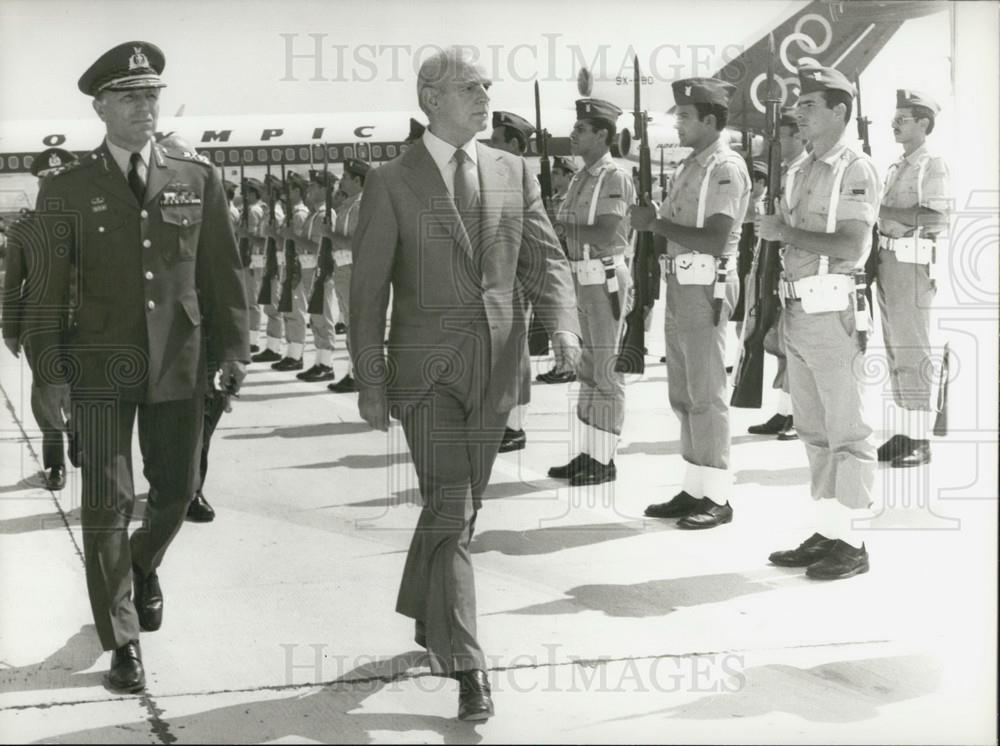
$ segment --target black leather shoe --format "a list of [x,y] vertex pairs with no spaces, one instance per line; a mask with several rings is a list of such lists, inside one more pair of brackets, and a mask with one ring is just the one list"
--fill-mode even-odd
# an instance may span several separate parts
[[569,478],[569,486],[581,486],[598,485],[606,482],[615,481],[617,476],[615,463],[612,459],[608,464],[604,464],[594,459],[588,455],[584,454],[585,461],[581,465]]
[[809,566],[806,571],[806,575],[811,578],[824,580],[845,578],[869,572],[869,557],[864,544],[858,549],[838,539],[834,540],[832,549],[823,558]]
[[671,519],[682,518],[700,511],[702,504],[700,499],[692,496],[685,491],[681,491],[670,500],[663,503],[648,505],[643,514],[648,517]]
[[414,642],[421,647],[426,648],[427,646],[425,624],[419,620],[415,620],[415,627]]
[[770,554],[768,559],[771,564],[783,567],[807,567],[824,558],[833,548],[835,541],[827,538],[819,533],[815,533],[799,545],[796,549],[776,551]]
[[50,468],[45,472],[45,487],[50,490],[55,491],[62,490],[66,484],[66,471],[64,465],[58,465]]
[[215,511],[205,498],[201,491],[202,490],[198,490],[189,504],[186,515],[187,519],[193,522],[205,523],[213,521],[215,516]]
[[263,351],[251,356],[251,361],[255,363],[265,363],[278,361],[282,359],[282,356],[266,347]]
[[261,350],[259,346],[255,344],[251,344],[250,347],[250,352],[253,354],[257,353]]
[[917,439],[910,439],[911,450],[893,459],[889,465],[893,468],[905,468],[921,466],[930,463],[931,459],[929,440]]
[[574,371],[559,372],[554,368],[547,372],[536,375],[536,380],[548,384],[556,384],[573,382],[578,379]]
[[334,329],[335,334],[346,334],[347,328],[345,324],[341,322],[336,322]]
[[157,631],[162,624],[163,598],[156,571],[144,575],[138,568],[133,565],[133,599],[141,629],[145,631]]
[[464,721],[480,721],[485,720],[494,715],[494,707],[491,697],[491,691],[486,672],[481,670],[459,671],[455,675],[460,685],[458,719]]
[[678,521],[677,527],[681,529],[693,530],[708,529],[732,522],[733,511],[728,501],[725,505],[719,506],[707,497],[701,499],[701,508]]
[[107,679],[109,686],[118,691],[133,693],[143,690],[145,686],[145,677],[142,663],[140,646],[138,640],[134,640],[114,650]]
[[566,464],[562,466],[552,467],[547,471],[550,478],[565,479],[571,478],[582,465],[587,456],[583,453],[579,454]]
[[515,430],[509,428],[505,428],[505,432],[499,448],[499,453],[505,453],[526,448],[526,434],[523,429]]
[[301,358],[296,359],[287,356],[276,362],[271,365],[271,369],[278,371],[284,371],[301,370],[304,366],[303,362]]
[[765,423],[758,425],[751,426],[747,429],[750,434],[761,435],[777,435],[786,425],[786,421],[790,421],[792,417],[788,417],[779,414],[775,414]]
[[328,385],[327,389],[335,393],[352,393],[358,391],[355,381],[349,373],[339,381]]
[[781,441],[787,441],[798,440],[799,438],[797,431],[794,426],[793,421],[793,416],[787,416],[786,424],[777,435],[777,439]]
[[897,434],[890,438],[877,449],[877,457],[879,462],[889,462],[912,451],[913,447],[913,441],[907,436]]
[[335,380],[335,374],[332,367],[321,364],[315,364],[308,370],[298,374],[296,377],[301,380],[308,382],[313,382],[330,381]]

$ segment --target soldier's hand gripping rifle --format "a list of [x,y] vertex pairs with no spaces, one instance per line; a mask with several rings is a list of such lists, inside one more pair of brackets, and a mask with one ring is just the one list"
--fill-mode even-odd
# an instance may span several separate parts
[[244,166],[241,159],[240,168],[240,187],[242,199],[241,232],[239,243],[239,253],[243,267],[250,267],[252,259],[252,243],[249,234],[249,212],[250,208]]
[[[535,121],[536,127],[535,134],[540,166],[539,181],[543,205],[551,221],[555,218],[552,213],[552,195],[551,166],[547,148],[548,132],[542,128],[539,85],[537,80],[534,85]],[[528,337],[529,355],[546,355],[549,351],[549,337],[544,325],[540,322],[537,314],[533,313],[529,322]]]
[[[633,307],[626,316],[626,326],[620,350],[615,365],[615,371],[622,373],[643,373],[645,368],[645,318],[659,294],[660,273],[654,243],[654,234],[650,231],[637,231],[634,257],[632,265],[634,301]],[[637,55],[634,59],[634,118],[635,138],[640,141],[638,175],[640,204],[647,206],[651,204],[652,181],[651,158],[647,126],[647,113],[641,109],[640,73]]]
[[272,305],[272,291],[274,280],[279,278],[279,268],[277,256],[277,243],[273,233],[276,221],[275,216],[276,202],[273,188],[271,182],[271,169],[269,159],[266,165],[265,187],[267,191],[268,209],[269,214],[268,219],[269,229],[265,246],[265,265],[257,301],[259,305]]
[[[759,240],[758,245],[754,306],[746,309],[743,342],[730,406],[744,408],[757,408],[761,407],[763,392],[764,337],[777,320],[780,309],[780,300],[777,293],[780,268],[780,242]],[[765,212],[769,215],[775,214],[780,193],[781,155],[778,135],[780,92],[775,84],[774,63],[774,43],[772,35],[767,77],[768,91],[765,115],[765,136],[768,165]]]
[[[279,313],[291,313],[293,309],[293,301],[294,289],[301,279],[301,266],[298,259],[295,239],[287,234],[283,239],[283,248],[285,260],[285,273],[281,286],[278,308]],[[285,227],[286,231],[291,231],[293,220],[293,208],[291,194],[291,186],[286,176],[284,161],[282,164],[282,179],[285,186],[286,204]]]
[[323,218],[324,231],[321,240],[316,274],[313,285],[308,307],[308,313],[316,315],[323,315],[324,305],[324,284],[333,274],[335,270],[335,265],[333,257],[333,245],[332,238],[328,235],[333,211],[332,204],[332,190],[329,177],[329,169],[328,148],[324,143],[324,196],[325,212]]

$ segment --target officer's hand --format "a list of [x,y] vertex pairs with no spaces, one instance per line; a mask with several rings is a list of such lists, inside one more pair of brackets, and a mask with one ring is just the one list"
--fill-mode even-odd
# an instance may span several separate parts
[[648,231],[656,219],[656,211],[654,207],[647,205],[634,205],[629,209],[630,224],[633,229],[641,231]]
[[46,421],[61,430],[66,430],[67,415],[69,408],[68,400],[69,394],[69,386],[64,384],[49,385],[45,384],[38,386],[38,403]]
[[4,336],[4,343],[5,345],[15,357],[19,357],[20,348],[19,337],[10,337]]
[[359,394],[358,406],[360,416],[369,426],[377,430],[385,432],[388,430],[389,422],[387,401],[385,392],[383,388],[361,387]]
[[572,332],[556,332],[552,338],[553,353],[557,370],[560,373],[575,372],[580,360],[581,354],[580,339]]
[[231,396],[237,395],[247,372],[246,365],[240,361],[232,360],[221,362],[220,369],[220,387],[223,392]]
[[778,214],[773,215],[757,215],[754,220],[755,228],[755,232],[758,238],[767,241],[779,241],[784,240],[784,231],[787,226]]

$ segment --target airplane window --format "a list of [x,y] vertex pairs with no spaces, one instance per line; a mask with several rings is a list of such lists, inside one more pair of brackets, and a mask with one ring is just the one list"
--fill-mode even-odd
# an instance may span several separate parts
[[339,152],[339,148],[336,146],[330,146],[329,151],[330,154],[329,157],[332,160],[338,160],[340,156]]
[[292,148],[286,148],[284,152],[285,152],[285,157],[286,161],[291,161],[289,162],[295,161],[295,150]]
[[8,166],[10,170],[17,170],[19,167],[20,159],[16,156],[10,156],[8,159]]
[[243,151],[242,159],[243,157],[244,162],[253,162],[253,155],[251,149],[247,149]]
[[24,166],[26,169],[30,169],[32,164],[34,160],[33,156],[28,155],[24,157]]
[[225,156],[224,151],[216,150],[211,152],[211,157],[214,163],[221,165],[225,163]]
[[350,158],[354,158],[355,156],[354,152],[354,148],[350,146],[346,146],[343,151],[344,157],[345,159]]
[[271,150],[271,158],[273,162],[278,162],[282,160],[282,151],[277,148]]
[[387,157],[392,158],[396,157],[397,153],[397,147],[394,145],[388,145],[386,148]]
[[304,162],[311,160],[311,151],[308,147],[303,147],[299,149],[299,159]]
[[268,161],[267,155],[267,151],[264,149],[259,149],[257,152],[257,162],[264,163]]
[[382,155],[382,149],[380,145],[372,145],[370,149],[372,159],[381,159]]
[[239,151],[235,150],[231,150],[229,153],[229,163],[234,164],[238,164],[240,160]]

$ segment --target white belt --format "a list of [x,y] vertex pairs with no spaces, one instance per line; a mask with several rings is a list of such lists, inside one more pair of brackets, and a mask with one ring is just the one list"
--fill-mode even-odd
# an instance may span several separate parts
[[352,251],[349,249],[341,249],[333,251],[334,262],[339,266],[344,266],[352,264]]
[[935,239],[914,236],[893,238],[885,235],[879,235],[879,248],[893,252],[899,262],[925,265],[934,263],[936,259],[936,243]]
[[569,260],[572,272],[577,273],[584,272],[588,268],[599,266],[604,267],[604,261],[610,260],[612,266],[619,267],[627,266],[623,255],[615,255],[615,256],[602,259]]
[[841,311],[847,308],[855,288],[853,275],[834,273],[827,273],[806,277],[796,281],[791,281],[781,278],[779,285],[779,295],[784,305],[791,300],[800,300],[805,313],[817,313]]
[[627,266],[623,255],[616,255],[602,259],[569,260],[571,270],[580,286],[605,284],[609,281],[606,272],[607,267],[620,268]]

